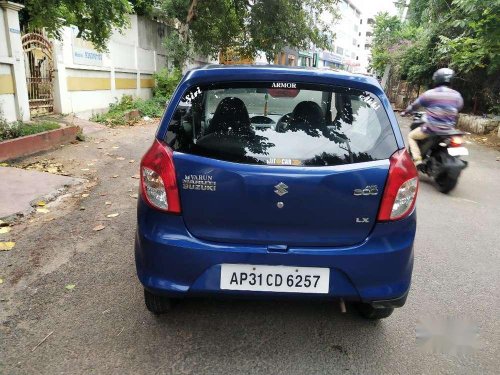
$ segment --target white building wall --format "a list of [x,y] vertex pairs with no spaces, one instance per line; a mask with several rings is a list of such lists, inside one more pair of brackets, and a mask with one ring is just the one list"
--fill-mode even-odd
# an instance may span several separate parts
[[115,102],[125,95],[131,95],[135,97],[147,98],[151,97],[153,84],[152,74],[167,65],[164,48],[162,44],[167,28],[164,24],[141,17],[132,14],[130,18],[130,27],[122,33],[115,32],[110,39],[107,46],[107,52],[102,53],[95,50],[92,44],[77,37],[78,29],[67,27],[63,29],[62,40],[53,40],[55,55],[55,111],[62,113],[77,113],[83,117],[90,117],[93,113],[105,111],[111,103]]
[[4,119],[10,122],[15,121],[17,118],[15,97],[13,91],[14,91],[11,72],[11,66],[7,64],[0,64],[0,119]]
[[9,122],[17,120],[29,120],[30,115],[23,54],[18,13],[24,6],[16,3],[0,0],[0,116]]

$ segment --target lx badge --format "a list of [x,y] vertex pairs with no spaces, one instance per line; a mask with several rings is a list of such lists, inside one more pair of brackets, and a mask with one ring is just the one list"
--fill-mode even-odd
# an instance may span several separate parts
[[369,223],[369,218],[356,218],[356,223]]

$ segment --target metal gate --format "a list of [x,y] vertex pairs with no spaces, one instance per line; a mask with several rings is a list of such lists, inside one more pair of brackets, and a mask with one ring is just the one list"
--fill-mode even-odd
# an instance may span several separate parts
[[27,83],[29,101],[29,105],[31,116],[35,116],[54,112],[53,111],[53,64],[52,43],[40,32],[33,32],[23,35],[22,40],[24,55]]

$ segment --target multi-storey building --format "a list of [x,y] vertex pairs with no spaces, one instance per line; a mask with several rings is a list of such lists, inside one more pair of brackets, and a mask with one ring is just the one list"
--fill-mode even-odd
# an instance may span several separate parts
[[353,4],[352,0],[341,0],[338,5],[338,9],[340,14],[340,19],[332,25],[335,36],[331,50],[320,53],[320,66],[345,69],[351,71],[356,71],[359,66],[359,56],[362,45],[362,34],[360,29],[362,17],[361,10]]
[[[286,48],[275,57],[274,64],[280,65],[322,67],[345,70],[356,73],[370,73],[369,65],[371,60],[371,41],[373,30],[374,18],[373,14],[378,10],[367,6],[356,5],[353,0],[340,0],[338,4],[339,19],[334,22],[331,14],[323,14],[321,17],[324,22],[331,22],[331,27],[335,36],[331,43],[332,47],[328,50],[321,50],[314,47],[307,51]],[[266,62],[262,55],[255,60],[260,63]]]
[[361,49],[359,55],[359,62],[360,64],[358,72],[363,73],[370,73],[371,71],[370,67],[371,59],[371,52],[373,31],[373,27],[375,22],[373,16],[369,16],[361,20],[361,24],[360,31],[362,35],[362,42]]

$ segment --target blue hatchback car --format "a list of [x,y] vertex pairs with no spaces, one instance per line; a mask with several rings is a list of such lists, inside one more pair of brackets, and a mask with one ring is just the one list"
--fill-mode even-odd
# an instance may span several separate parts
[[404,304],[410,287],[413,262],[413,245],[416,228],[415,202],[418,188],[417,171],[405,148],[403,138],[388,100],[378,82],[373,78],[349,73],[273,66],[209,66],[189,71],[178,86],[165,112],[152,145],[141,161],[140,197],[138,201],[135,252],[138,277],[144,286],[146,307],[156,315],[167,311],[175,298],[204,295],[244,296],[258,298],[296,297],[306,299],[320,298],[350,302],[357,306],[362,316],[371,319],[385,318]]

